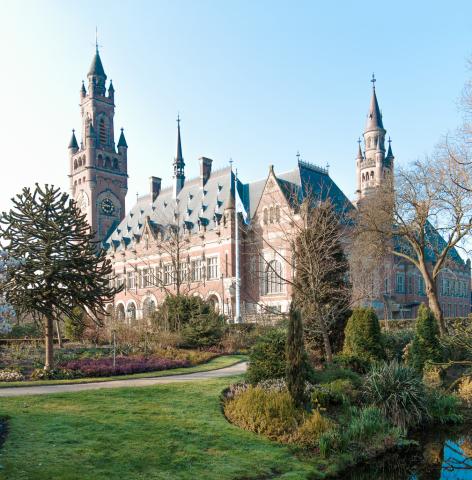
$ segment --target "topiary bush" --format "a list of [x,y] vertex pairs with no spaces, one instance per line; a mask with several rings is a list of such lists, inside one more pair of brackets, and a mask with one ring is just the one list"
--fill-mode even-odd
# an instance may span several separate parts
[[394,361],[389,363],[384,363],[374,366],[365,379],[363,391],[366,402],[379,408],[383,414],[392,424],[405,430],[418,425],[429,419],[426,390],[422,381],[414,369]]
[[419,372],[422,372],[426,362],[440,362],[442,359],[442,353],[441,346],[439,342],[439,330],[436,319],[429,308],[422,304],[418,310],[418,316],[416,322],[415,336],[408,352],[408,364]]
[[356,308],[349,319],[345,331],[345,337],[343,350],[343,354],[356,356],[369,361],[382,360],[386,358],[379,321],[375,312],[372,308]]
[[64,318],[65,335],[67,339],[74,341],[78,341],[83,340],[84,335],[87,324],[86,315],[85,311],[78,306],[74,308],[74,313],[77,317],[76,319],[72,319],[68,317]]
[[299,426],[303,419],[303,411],[296,408],[294,403],[288,391],[269,391],[257,386],[250,386],[232,400],[226,402],[224,406],[224,412],[228,420],[240,427],[268,437],[275,440],[287,440]]
[[274,329],[259,338],[251,350],[249,357],[249,366],[246,375],[248,383],[255,384],[263,380],[279,378],[285,377],[286,369],[286,359],[285,355],[286,345],[286,332],[279,329]]

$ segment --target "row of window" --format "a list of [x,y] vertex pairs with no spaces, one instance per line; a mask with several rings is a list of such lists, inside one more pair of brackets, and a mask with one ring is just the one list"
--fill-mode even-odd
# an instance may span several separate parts
[[[108,169],[119,170],[119,158],[114,158],[112,159],[106,155],[105,159],[100,153],[97,158],[97,166],[99,167]],[[84,155],[79,157],[74,160],[74,170],[85,166],[86,160]]]
[[137,270],[130,270],[123,274],[117,274],[115,279],[117,286],[125,285],[127,289],[146,288],[173,285],[180,283],[196,282],[204,280],[215,280],[220,278],[219,257],[209,257],[205,260],[201,259],[193,259],[189,262],[181,262],[177,272],[172,263],[168,263],[161,266],[141,268]]
[[456,280],[447,278],[442,278],[441,285],[441,293],[443,296],[447,296],[465,298],[468,296],[467,288],[468,286],[465,281]]
[[267,207],[263,209],[263,221],[264,225],[276,223],[279,223],[280,219],[280,205],[276,205],[274,206]]
[[470,312],[470,306],[466,304],[448,304],[444,303],[440,305],[444,316],[449,318],[456,317],[467,317]]
[[362,182],[363,182],[375,179],[374,178],[374,171],[370,171],[370,173],[368,172],[362,173]]
[[[396,273],[396,281],[395,292],[401,294],[417,294],[422,296],[426,295],[424,279],[420,276],[410,275],[405,276],[405,273]],[[440,285],[441,287],[441,295],[462,298],[468,298],[468,286],[466,281],[456,280],[446,278],[442,278]],[[385,281],[385,293],[389,293],[388,278]]]

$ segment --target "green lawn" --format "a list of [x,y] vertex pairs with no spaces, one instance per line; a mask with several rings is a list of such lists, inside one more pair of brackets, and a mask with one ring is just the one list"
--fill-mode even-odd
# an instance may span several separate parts
[[290,449],[233,426],[227,422],[222,414],[219,399],[220,391],[234,379],[226,378],[209,381],[148,387],[8,398],[1,399],[0,414],[8,417],[10,430],[0,456],[0,479],[31,480],[52,480],[177,479],[233,480],[256,479],[299,479],[320,478],[314,465],[297,458]]
[[29,381],[7,382],[0,382],[0,388],[50,385],[65,384],[80,383],[103,382],[113,380],[118,380],[142,378],[155,377],[160,377],[172,375],[193,373],[219,369],[233,365],[247,359],[245,355],[225,355],[220,356],[201,364],[192,367],[188,367],[165,370],[125,375],[121,375],[106,377],[99,377],[83,378],[63,380],[45,380]]

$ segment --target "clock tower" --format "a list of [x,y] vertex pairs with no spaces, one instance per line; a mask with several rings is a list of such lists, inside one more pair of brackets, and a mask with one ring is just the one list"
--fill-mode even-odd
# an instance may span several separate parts
[[114,131],[114,113],[115,109],[114,98],[115,91],[112,82],[106,87],[106,76],[97,47],[88,75],[88,88],[82,83],[80,94],[80,105],[82,121],[82,134],[80,146],[73,130],[69,145],[70,169],[70,185],[71,193],[78,205],[85,214],[97,240],[104,241],[124,217],[125,213],[125,199],[127,191],[127,152],[128,148],[122,128],[118,142],[115,148]]

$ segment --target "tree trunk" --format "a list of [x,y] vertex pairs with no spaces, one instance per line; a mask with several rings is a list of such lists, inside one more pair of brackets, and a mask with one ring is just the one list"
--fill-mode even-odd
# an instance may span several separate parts
[[61,348],[62,348],[63,344],[62,343],[61,331],[60,333],[59,322],[57,318],[55,321],[55,323],[57,336],[58,342],[58,347]]
[[426,290],[429,306],[435,317],[438,323],[439,330],[441,336],[445,335],[447,332],[442,310],[439,301],[437,293],[436,282],[429,277],[429,272],[425,275],[424,271],[422,272],[425,282]]
[[46,316],[45,349],[45,363],[44,370],[51,370],[54,364],[53,353],[53,339],[54,333],[53,324],[53,320],[52,316]]
[[321,332],[322,334],[325,353],[327,363],[330,364],[332,363],[332,350],[330,341],[328,331],[325,324],[323,320],[321,320],[320,325]]

